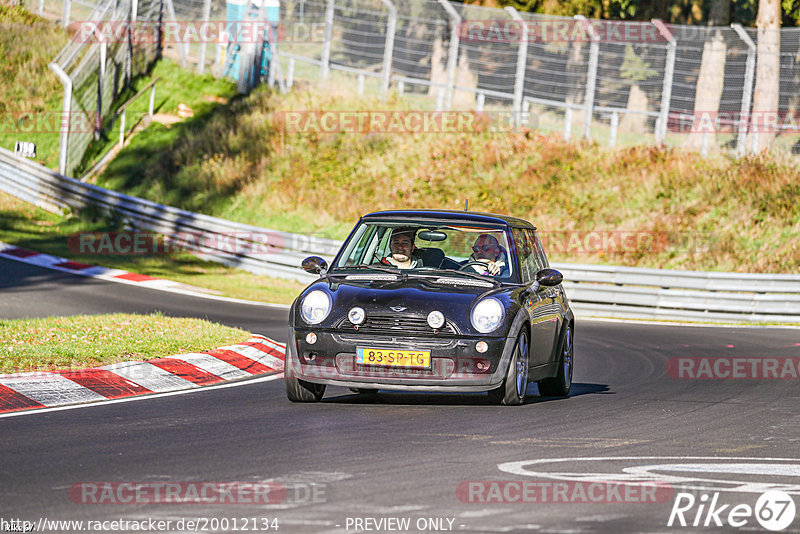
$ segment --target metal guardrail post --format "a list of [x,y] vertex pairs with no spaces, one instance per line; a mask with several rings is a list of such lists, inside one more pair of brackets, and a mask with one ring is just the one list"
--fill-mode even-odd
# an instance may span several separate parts
[[383,67],[380,94],[380,99],[385,100],[387,96],[390,83],[392,66],[393,52],[397,20],[397,10],[391,0],[381,0],[389,11],[389,18],[387,22],[386,38],[384,48]]
[[746,142],[749,125],[750,108],[752,100],[753,84],[755,73],[756,45],[740,24],[731,24],[731,27],[748,47],[746,63],[745,76],[741,105],[736,150],[737,157],[745,156],[747,150]]
[[453,7],[447,0],[438,0],[445,10],[450,18],[452,26],[450,40],[447,69],[448,77],[445,100],[445,109],[450,110],[452,106],[454,92],[455,88],[460,38],[459,34],[462,20],[460,16]]
[[565,141],[569,141],[571,137],[572,115],[572,108],[568,107],[565,109],[564,124],[564,128],[563,135]]
[[320,69],[320,81],[327,79],[330,71],[330,60],[332,39],[334,19],[335,0],[327,0],[325,15],[325,22],[322,47]]
[[[200,48],[198,56],[198,61],[197,70],[198,74],[203,74],[205,69],[206,53],[206,48],[208,44],[204,42],[201,35],[200,42]],[[209,23],[211,7],[211,0],[204,0],[203,7],[203,23],[207,25]]]
[[591,40],[589,64],[587,71],[587,80],[585,96],[583,133],[583,137],[587,139],[591,139],[591,125],[593,116],[593,112],[596,84],[599,55],[599,36],[595,33],[594,29],[584,16],[580,15],[574,15],[576,20],[581,21]]
[[[57,63],[53,62],[47,65],[58,77],[64,86],[64,91],[61,127],[59,149],[59,174],[66,175],[69,136],[69,132],[71,121],[72,80]],[[64,125],[64,120],[65,115],[67,120],[67,125],[65,129]]]
[[660,113],[657,121],[655,135],[656,144],[661,145],[665,143],[669,117],[669,111],[671,103],[671,95],[674,76],[674,69],[676,54],[677,43],[673,34],[665,24],[660,19],[652,19],[651,22],[668,43],[667,53],[665,61],[664,80],[663,79]]
[[121,114],[120,125],[119,145],[120,149],[124,147],[124,138],[126,123],[126,109],[123,109]]
[[519,48],[518,50],[515,77],[513,104],[515,127],[520,128],[522,121],[522,106],[526,68],[528,44],[529,40],[528,27],[524,20],[516,9],[512,6],[508,6],[504,9],[510,14],[513,19],[519,23],[521,28]]

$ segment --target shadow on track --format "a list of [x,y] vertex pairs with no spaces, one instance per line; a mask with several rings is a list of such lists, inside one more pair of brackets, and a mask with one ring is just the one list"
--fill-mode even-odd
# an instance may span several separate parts
[[[386,390],[381,390],[376,394],[363,394],[351,393],[323,398],[322,403],[339,404],[372,404],[395,405],[436,405],[493,406],[485,392],[466,393],[426,392],[409,392]],[[588,383],[574,383],[569,397],[544,397],[539,395],[534,384],[529,383],[525,405],[529,405],[554,401],[565,401],[575,397],[592,394],[614,394],[608,385]]]

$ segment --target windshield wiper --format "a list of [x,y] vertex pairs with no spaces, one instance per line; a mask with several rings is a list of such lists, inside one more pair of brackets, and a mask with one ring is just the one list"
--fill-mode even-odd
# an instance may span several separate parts
[[358,265],[340,267],[336,268],[336,270],[361,269],[367,269],[386,272],[392,274],[398,275],[399,274],[403,274],[400,269],[386,266],[382,265],[371,265],[362,264]]

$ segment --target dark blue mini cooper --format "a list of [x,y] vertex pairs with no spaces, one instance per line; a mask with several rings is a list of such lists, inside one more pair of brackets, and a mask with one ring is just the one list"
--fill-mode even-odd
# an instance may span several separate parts
[[523,220],[507,216],[461,211],[410,210],[375,212],[361,218],[330,265],[314,256],[303,261],[304,270],[321,276],[304,290],[291,306],[284,381],[289,399],[298,402],[320,401],[328,384],[348,387],[358,393],[371,394],[378,390],[488,392],[490,399],[498,404],[517,405],[524,403],[528,381],[536,381],[542,396],[566,396],[570,393],[573,371],[573,343],[574,317],[561,283],[562,274],[550,268],[534,226]]

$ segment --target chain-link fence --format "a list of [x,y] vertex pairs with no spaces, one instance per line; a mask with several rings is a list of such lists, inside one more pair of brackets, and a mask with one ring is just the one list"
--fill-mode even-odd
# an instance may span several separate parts
[[[372,93],[385,97],[392,90],[422,110],[467,110],[506,113],[516,126],[593,140],[610,145],[662,144],[692,148],[703,153],[719,150],[739,155],[758,151],[765,143],[774,150],[800,153],[800,28],[782,29],[778,40],[741,26],[711,27],[669,25],[657,20],[649,22],[602,21],[519,13],[512,8],[494,9],[441,0],[184,0],[138,0],[138,21],[178,22],[182,30],[161,41],[165,55],[171,53],[185,65],[219,75],[229,75],[235,37],[231,33],[231,5],[239,5],[239,14],[254,6],[278,5],[280,26],[270,50],[278,59],[270,63],[270,79],[288,87],[299,80],[349,85],[356,94]],[[73,89],[79,109],[92,109],[92,86],[97,84],[99,47],[95,44],[69,59]],[[758,64],[772,61],[779,65],[779,82],[771,84],[772,96],[757,93]],[[100,15],[118,17],[130,12],[129,0],[116,0],[86,16],[88,21]],[[125,46],[107,50],[107,73],[125,60]],[[71,140],[67,160],[72,164],[89,141],[89,136]],[[105,77],[103,95],[113,94],[117,77]],[[152,60],[153,49],[127,55]],[[74,6],[90,6],[82,0],[59,0]],[[211,20],[213,32],[196,31]],[[58,0],[39,0],[43,10]]]
[[[279,53],[283,73],[289,73],[289,85],[296,79],[325,80],[338,70],[351,76],[357,92],[394,90],[407,96],[422,95],[431,97],[426,105],[436,109],[506,110],[525,126],[570,137],[585,137],[613,145],[650,143],[689,147],[704,152],[722,150],[739,155],[759,150],[758,136],[768,135],[773,149],[800,153],[800,28],[780,30],[779,59],[781,74],[776,105],[754,109],[756,75],[759,61],[758,30],[738,27],[672,26],[661,22],[621,22],[545,16],[436,0],[298,0],[281,3],[281,24],[286,29]],[[299,27],[317,28],[321,31],[297,31]]]
[[145,73],[159,56],[160,47],[158,38],[137,38],[131,28],[136,27],[132,22],[153,22],[161,19],[162,0],[116,0],[97,7],[88,14],[85,20],[73,21],[79,24],[71,34],[71,41],[50,64],[50,68],[58,76],[64,87],[62,126],[60,130],[59,172],[69,175],[81,162],[90,142],[110,130],[116,119],[116,109],[112,109],[113,103],[133,77]]

